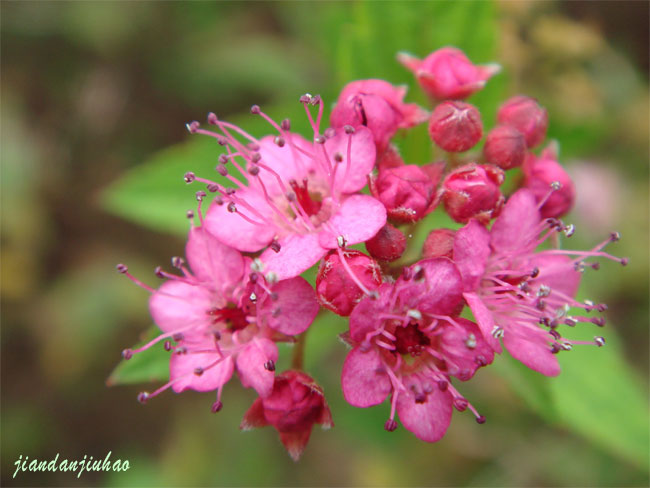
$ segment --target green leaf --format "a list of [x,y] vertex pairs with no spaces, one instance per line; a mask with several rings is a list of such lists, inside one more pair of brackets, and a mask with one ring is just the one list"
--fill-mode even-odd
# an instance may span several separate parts
[[[577,346],[569,353],[560,353],[562,372],[560,376],[549,381],[549,385],[559,419],[565,426],[579,433],[608,450],[623,457],[643,467],[648,468],[650,424],[648,406],[648,391],[636,373],[626,361],[618,339],[614,331],[608,327],[606,347],[601,349],[588,346]],[[571,339],[582,340],[592,340],[599,330],[584,324],[571,333]]]
[[[111,386],[146,382],[167,381],[169,377],[169,363],[170,353],[164,350],[162,345],[155,345],[148,349],[133,355],[131,359],[127,360],[122,360],[113,371],[106,381],[107,386]],[[135,346],[131,349],[137,349],[154,338],[160,333],[157,327],[153,326],[147,331],[146,338]]]

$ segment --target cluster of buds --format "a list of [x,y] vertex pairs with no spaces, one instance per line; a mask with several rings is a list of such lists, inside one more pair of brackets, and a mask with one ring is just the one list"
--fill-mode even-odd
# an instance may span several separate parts
[[[344,87],[330,116],[330,127],[322,128],[325,104],[320,96],[304,95],[299,98],[313,131],[309,139],[292,132],[288,118],[278,123],[254,105],[250,113],[267,121],[273,133],[259,139],[210,112],[207,130],[195,121],[186,125],[191,133],[212,137],[221,148],[214,180],[188,172],[184,181],[206,186],[197,193],[198,212],[187,212],[191,222],[185,257],[171,260],[179,275],[155,270],[164,283],[155,290],[132,276],[123,264],[117,270],[151,292],[150,311],[162,334],[144,346],[122,352],[125,360],[161,341],[170,353],[170,381],[151,393],[140,393],[142,403],[170,388],[177,393],[188,389],[217,392],[212,411],[222,410],[221,389],[236,371],[242,386],[253,388],[258,396],[242,421],[242,429],[272,425],[293,459],[300,457],[315,423],[329,428],[333,422],[322,388],[302,369],[303,337],[321,309],[349,318],[349,330],[340,337],[350,348],[342,368],[342,394],[351,405],[364,408],[390,401],[390,412],[383,428],[394,432],[399,422],[421,440],[435,442],[445,435],[454,409],[471,411],[479,424],[486,420],[458,389],[458,383],[470,380],[480,368],[490,365],[503,348],[528,367],[550,377],[560,373],[557,354],[579,344],[604,345],[602,336],[586,343],[565,338],[563,329],[585,321],[604,326],[604,317],[585,313],[605,311],[606,305],[575,300],[582,272],[599,268],[597,257],[627,263],[602,249],[619,238],[618,232],[587,252],[559,249],[559,238],[572,236],[575,228],[558,220],[572,208],[575,192],[572,182],[558,162],[555,143],[538,153],[532,151],[545,140],[548,114],[533,98],[518,96],[506,101],[498,111],[497,124],[488,132],[482,150],[476,150],[485,132],[479,109],[465,101],[499,71],[496,65],[476,66],[458,49],[445,47],[420,60],[404,53],[398,56],[433,102],[432,112],[404,100],[407,90],[382,80],[355,80]],[[427,121],[434,148],[441,154],[432,162],[404,162],[393,136]],[[446,212],[458,227],[430,229],[423,248],[407,253],[412,232],[433,210]],[[276,374],[279,342],[296,342],[292,369]],[[506,171],[523,171],[519,186],[508,196],[501,190]],[[319,266],[314,287],[299,275],[313,266]],[[201,205],[209,193],[214,196],[204,216]],[[461,316],[470,309],[473,321]]]

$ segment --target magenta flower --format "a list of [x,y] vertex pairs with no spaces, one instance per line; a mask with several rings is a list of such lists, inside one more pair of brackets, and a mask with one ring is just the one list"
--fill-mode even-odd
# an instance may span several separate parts
[[[298,135],[290,132],[288,120],[278,125],[255,105],[251,111],[271,122],[279,134],[257,140],[238,127],[218,119],[211,113],[208,120],[219,129],[220,134],[198,128],[198,123],[189,124],[189,131],[213,136],[228,152],[220,156],[217,170],[231,181],[234,187],[226,188],[214,182],[188,174],[185,181],[197,180],[208,184],[208,189],[218,193],[206,216],[205,228],[223,243],[241,251],[254,252],[266,249],[261,256],[267,271],[274,271],[279,279],[294,277],[312,266],[329,250],[341,247],[341,243],[352,244],[363,242],[373,236],[386,222],[386,212],[382,204],[370,196],[359,194],[375,164],[375,148],[370,131],[366,127],[325,130],[325,136],[319,133],[323,104],[320,98],[306,95],[301,98],[314,129],[314,142],[308,142]],[[317,104],[319,108],[318,118],[314,123],[308,104]],[[231,170],[238,170],[244,177],[243,183],[229,174]],[[239,141],[234,134],[248,140],[248,144]]]
[[353,347],[345,361],[342,374],[342,386],[345,399],[354,406],[369,407],[381,403],[391,395],[391,412],[385,427],[389,432],[398,427],[394,418],[396,413],[405,427],[419,438],[429,442],[437,441],[444,435],[450,422],[453,406],[462,411],[469,406],[481,424],[484,420],[450,383],[450,375],[464,381],[470,379],[479,367],[492,362],[493,352],[482,337],[476,324],[457,316],[462,306],[462,278],[454,264],[445,258],[423,260],[410,268],[405,268],[404,274],[393,283],[383,283],[378,290],[378,298],[365,297],[354,310],[350,318],[350,329],[346,339]]
[[[313,289],[301,276],[280,281],[271,273],[265,276],[259,272],[249,273],[251,260],[242,256],[238,251],[223,244],[200,227],[192,227],[185,250],[190,269],[186,267],[180,258],[175,258],[174,263],[182,272],[182,276],[172,275],[158,269],[156,274],[167,279],[158,290],[149,289],[152,293],[149,304],[152,317],[163,333],[151,342],[137,350],[124,350],[123,355],[126,359],[166,338],[165,348],[172,351],[170,362],[170,381],[153,393],[142,393],[139,398],[144,401],[171,387],[177,393],[190,389],[203,392],[217,390],[217,401],[213,408],[220,409],[221,389],[236,369],[244,387],[253,387],[261,397],[269,396],[273,387],[274,365],[279,353],[274,341],[288,341],[308,328],[319,310]],[[260,261],[253,263],[253,267],[259,269],[261,265]],[[125,267],[119,269],[131,277]]]
[[[539,158],[530,152],[527,157],[523,166],[524,180],[524,187],[530,190],[535,196],[537,202],[542,202],[541,211],[542,217],[558,218],[564,216],[572,209],[576,196],[575,186],[570,176],[557,160],[556,146],[552,144],[543,150]],[[549,196],[549,188],[552,184],[555,190]]]
[[330,119],[332,127],[339,128],[349,125],[356,128],[364,125],[372,132],[378,154],[382,153],[387,147],[391,138],[398,129],[409,128],[424,122],[428,117],[428,112],[415,104],[408,104],[403,101],[407,91],[407,86],[395,86],[383,80],[371,79],[354,81],[346,85],[340,93],[337,103],[332,112]]
[[417,58],[407,53],[398,53],[398,60],[415,74],[416,79],[424,91],[435,100],[454,99],[459,100],[464,99],[483,88],[487,80],[500,71],[500,66],[496,64],[490,64],[482,66],[474,65],[460,49],[447,46],[434,51],[423,60]]
[[324,397],[322,389],[310,376],[300,371],[288,370],[275,377],[273,389],[269,396],[257,398],[244,416],[240,428],[244,430],[271,425],[278,431],[281,441],[294,461],[298,460],[307,444],[314,424],[319,424],[325,429],[329,429],[333,424],[330,410]]
[[[511,197],[489,232],[474,219],[456,233],[453,257],[463,278],[464,296],[476,319],[484,337],[496,352],[501,352],[500,337],[510,354],[530,368],[548,376],[559,375],[560,367],[555,354],[582,342],[563,339],[557,327],[561,324],[574,326],[579,322],[590,322],[604,326],[604,318],[569,314],[570,309],[574,307],[589,311],[606,309],[603,304],[596,305],[589,301],[581,303],[574,299],[580,281],[581,271],[590,266],[598,270],[598,263],[586,263],[587,258],[604,257],[626,264],[627,260],[614,257],[601,250],[606,244],[619,238],[615,233],[610,238],[589,251],[574,251],[555,249],[536,251],[537,246],[557,230],[572,235],[573,227],[564,225],[556,219],[543,219],[534,196],[529,190],[521,189]],[[601,346],[605,341],[597,336],[592,343]]]

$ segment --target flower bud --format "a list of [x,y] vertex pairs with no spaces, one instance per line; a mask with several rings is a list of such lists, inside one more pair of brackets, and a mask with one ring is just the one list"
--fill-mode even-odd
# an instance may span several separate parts
[[[540,157],[530,154],[527,158],[523,168],[524,176],[524,186],[532,191],[537,202],[541,202],[546,199],[540,210],[542,217],[547,218],[558,218],[567,214],[573,206],[576,194],[574,185],[569,175],[557,161],[552,151],[547,150],[542,152]],[[559,188],[551,188],[555,183],[559,183]]]
[[442,185],[443,191],[442,200],[447,212],[456,222],[465,223],[474,218],[485,224],[498,215],[504,202],[504,198],[500,191],[499,187],[504,181],[504,172],[496,166],[488,165],[479,165],[471,163],[458,168],[447,175]]
[[384,169],[380,169],[378,177],[370,181],[370,189],[374,196],[384,204],[389,218],[402,223],[419,221],[434,208],[435,190],[435,184],[421,168],[415,165],[405,165],[400,167]]
[[344,87],[332,112],[330,120],[332,127],[337,128],[349,125],[353,127],[366,126],[372,132],[378,153],[384,151],[388,145],[391,138],[399,128],[408,128],[423,122],[427,119],[428,115],[426,111],[415,104],[407,104],[402,101],[407,91],[405,87],[396,87],[383,80],[371,80],[353,81]]
[[435,51],[422,60],[405,53],[398,54],[398,59],[404,66],[413,71],[419,84],[426,93],[435,100],[454,99],[464,99],[483,88],[488,79],[500,71],[500,65],[492,64],[482,66],[474,65],[461,50],[448,46]]
[[275,377],[272,391],[270,395],[264,398],[257,398],[244,416],[240,428],[244,430],[271,425],[278,431],[281,440],[290,455],[294,460],[298,460],[308,442],[313,425],[319,424],[326,428],[330,428],[333,424],[330,410],[324,397],[322,389],[311,377],[299,371],[289,370]]
[[[356,305],[363,297],[364,293],[357,284],[356,279],[369,290],[375,290],[381,282],[381,272],[377,263],[370,257],[358,251],[352,250],[344,250],[343,255],[346,261],[348,270],[341,261],[340,255],[335,251],[330,251],[321,262],[316,279],[316,290],[319,303],[326,308],[341,316],[349,316]],[[350,275],[349,271],[354,274],[354,278]]]
[[387,223],[375,236],[366,242],[366,248],[371,256],[379,260],[386,261],[393,261],[399,258],[404,252],[406,248],[406,237],[402,231]]
[[438,105],[435,109],[430,119],[429,128],[430,136],[437,145],[446,151],[451,152],[461,152],[466,151],[476,145],[482,136],[482,123],[478,109],[472,105],[463,102],[451,101],[447,101]]
[[433,229],[427,237],[423,245],[422,252],[422,257],[426,259],[427,258],[446,257],[453,260],[453,246],[455,234],[455,231],[447,228]]
[[505,125],[499,125],[490,131],[487,136],[483,150],[486,161],[499,167],[505,170],[511,169],[522,165],[526,156],[526,142],[524,136],[518,130],[511,126]]
[[525,96],[515,96],[504,103],[499,109],[497,115],[497,119],[500,124],[509,125],[515,128],[524,135],[528,148],[532,148],[540,144],[545,138],[548,125],[548,115],[546,109],[540,106],[535,99]]

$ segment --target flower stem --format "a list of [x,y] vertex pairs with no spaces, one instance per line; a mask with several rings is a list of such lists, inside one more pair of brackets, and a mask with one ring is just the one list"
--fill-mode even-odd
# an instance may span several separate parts
[[297,370],[302,370],[304,361],[304,354],[306,339],[307,331],[306,331],[299,335],[297,340],[293,349],[292,361],[291,365],[292,369]]

